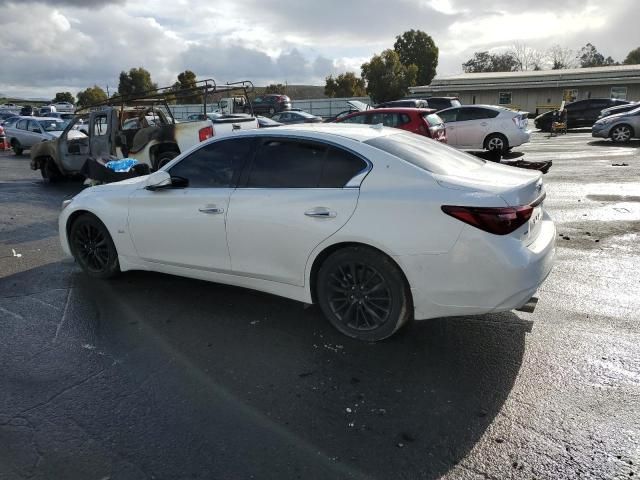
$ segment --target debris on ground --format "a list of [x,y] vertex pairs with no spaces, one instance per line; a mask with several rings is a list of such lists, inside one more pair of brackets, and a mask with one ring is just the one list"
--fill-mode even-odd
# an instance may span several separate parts
[[16,252],[15,249],[12,249],[12,251],[13,257],[17,257],[18,258],[22,257],[22,254]]
[[622,167],[629,166],[629,164],[622,162],[624,163],[613,163],[612,166],[620,166]]

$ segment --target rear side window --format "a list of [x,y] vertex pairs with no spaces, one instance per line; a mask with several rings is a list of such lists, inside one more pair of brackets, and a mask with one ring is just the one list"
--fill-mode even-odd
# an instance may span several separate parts
[[359,157],[347,151],[334,147],[330,147],[327,152],[322,171],[319,187],[326,188],[342,188],[354,177],[366,168],[367,164]]
[[438,112],[439,117],[445,122],[456,122],[458,117],[459,109],[455,108],[457,109],[454,109]]
[[423,114],[423,118],[425,119],[429,126],[434,126],[439,125],[444,123],[442,119],[436,114]]
[[322,172],[323,161],[327,147],[316,142],[296,141],[282,139],[269,139],[264,141],[258,150],[247,183],[247,187],[254,188],[314,188],[318,186]]
[[16,124],[16,128],[18,129],[27,130],[27,125],[28,121],[23,119],[24,120],[19,120]]
[[382,124],[389,127],[398,127],[405,124],[410,123],[410,118],[407,114],[397,113],[390,113],[378,112],[378,113],[369,114],[370,118],[369,124]]
[[439,174],[454,175],[462,170],[474,170],[483,166],[485,161],[454,149],[435,141],[410,133],[402,132],[400,133],[371,139],[364,142],[429,172]]
[[173,177],[179,177],[188,180],[188,188],[224,188],[234,186],[244,163],[249,160],[253,152],[254,141],[250,138],[238,138],[230,140],[226,140],[209,144],[195,151],[170,169],[169,173]]

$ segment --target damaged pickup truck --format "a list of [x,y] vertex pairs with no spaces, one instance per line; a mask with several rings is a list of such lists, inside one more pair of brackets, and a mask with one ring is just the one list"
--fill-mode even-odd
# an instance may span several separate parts
[[194,87],[177,92],[171,87],[162,88],[137,95],[117,96],[99,104],[93,105],[77,112],[76,116],[67,126],[59,138],[34,145],[31,150],[31,169],[41,171],[42,177],[51,181],[79,174],[88,159],[109,158],[131,158],[149,166],[150,170],[157,170],[182,152],[209,138],[245,129],[259,128],[257,119],[250,115],[222,115],[212,120],[177,122],[169,106],[169,102],[179,100],[179,95],[203,98],[203,112],[207,112],[207,100],[224,93],[241,91],[248,103],[247,93],[253,92],[253,85],[247,81],[217,86],[213,79],[198,81]]

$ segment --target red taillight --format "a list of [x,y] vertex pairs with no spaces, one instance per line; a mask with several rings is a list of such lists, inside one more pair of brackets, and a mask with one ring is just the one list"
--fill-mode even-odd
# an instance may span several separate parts
[[214,131],[213,126],[208,126],[199,130],[199,141],[201,142],[208,139],[213,137],[214,135]]
[[498,235],[506,235],[514,231],[527,222],[530,218],[534,208],[530,205],[515,207],[476,207],[448,206],[446,205],[441,207],[442,211],[451,216],[468,224],[490,233]]

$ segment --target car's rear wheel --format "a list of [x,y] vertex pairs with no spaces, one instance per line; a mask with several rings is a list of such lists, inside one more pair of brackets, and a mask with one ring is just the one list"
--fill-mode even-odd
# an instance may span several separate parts
[[160,154],[157,161],[157,169],[161,168],[175,158],[178,154],[178,152],[172,151],[168,151]]
[[24,150],[20,143],[17,139],[13,139],[11,143],[11,145],[15,155],[18,156],[22,155],[22,154]]
[[333,253],[322,263],[317,278],[317,300],[323,312],[333,326],[345,335],[361,340],[375,342],[389,337],[412,318],[412,304],[408,286],[403,274],[397,265],[384,254],[371,248],[358,246],[344,248]]
[[490,151],[497,151],[503,153],[507,151],[509,147],[508,141],[506,137],[501,134],[495,133],[490,135],[485,139],[484,148]]
[[69,242],[72,254],[85,273],[95,278],[106,279],[117,275],[120,271],[117,252],[111,237],[105,225],[97,218],[90,214],[82,214],[72,223],[69,234]]
[[618,125],[611,130],[610,135],[611,140],[616,143],[622,143],[629,142],[633,134],[631,127],[627,125]]

